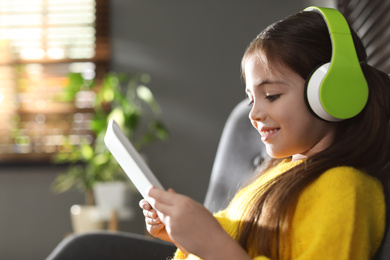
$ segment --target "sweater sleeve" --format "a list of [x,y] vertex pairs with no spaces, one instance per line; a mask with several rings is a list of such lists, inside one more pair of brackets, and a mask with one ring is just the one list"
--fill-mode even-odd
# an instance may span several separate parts
[[328,170],[302,192],[298,200],[292,222],[292,227],[287,238],[288,247],[281,246],[291,252],[282,252],[283,255],[287,254],[292,259],[302,260],[317,259],[320,255],[324,259],[343,260],[352,259],[356,260],[371,259],[379,247],[385,230],[385,204],[382,186],[378,180],[353,168],[347,167],[339,167]]

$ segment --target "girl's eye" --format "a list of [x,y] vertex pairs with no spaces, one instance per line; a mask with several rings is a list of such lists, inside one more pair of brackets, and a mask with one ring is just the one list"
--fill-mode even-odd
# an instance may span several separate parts
[[278,99],[281,95],[279,94],[274,95],[268,94],[267,93],[265,98],[269,101],[272,102]]
[[248,101],[248,106],[252,106],[254,103],[254,101],[250,99],[248,99],[249,103]]

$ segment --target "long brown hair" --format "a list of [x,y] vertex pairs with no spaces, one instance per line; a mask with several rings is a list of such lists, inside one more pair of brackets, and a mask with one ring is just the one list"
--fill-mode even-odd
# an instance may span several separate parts
[[[310,157],[304,162],[281,175],[273,182],[259,189],[257,199],[253,205],[248,206],[247,213],[240,222],[238,241],[244,249],[248,250],[254,246],[257,254],[279,259],[278,253],[280,244],[279,237],[288,226],[291,207],[296,201],[299,194],[304,188],[328,169],[339,166],[351,166],[365,171],[383,180],[388,170],[388,162],[390,158],[390,138],[388,129],[390,117],[390,81],[388,75],[372,67],[367,64],[365,48],[355,32],[351,30],[355,46],[362,69],[369,86],[369,100],[363,111],[354,118],[335,123],[337,131],[334,142],[330,147]],[[331,42],[326,24],[319,14],[312,12],[299,12],[269,26],[254,39],[245,52],[242,63],[242,73],[247,59],[259,57],[264,54],[272,64],[277,64],[288,67],[305,79],[309,76],[314,69],[323,64],[330,61],[332,50]],[[271,159],[266,170],[278,163],[281,159]]]

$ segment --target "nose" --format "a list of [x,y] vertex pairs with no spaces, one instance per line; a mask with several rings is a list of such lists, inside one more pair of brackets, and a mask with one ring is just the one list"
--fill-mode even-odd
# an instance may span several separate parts
[[253,122],[251,123],[258,121],[264,121],[266,117],[266,115],[265,111],[258,102],[255,101],[251,109],[249,115],[249,119]]

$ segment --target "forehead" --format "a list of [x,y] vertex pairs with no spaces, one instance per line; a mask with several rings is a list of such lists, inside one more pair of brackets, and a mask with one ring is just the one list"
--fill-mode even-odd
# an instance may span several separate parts
[[260,86],[264,87],[268,89],[269,87],[286,90],[287,89],[292,90],[296,90],[298,89],[303,91],[305,84],[305,80],[298,74],[287,66],[284,66],[280,63],[276,63],[268,62],[268,60],[262,59],[258,59],[256,57],[246,60],[244,68],[246,76],[245,78],[246,92],[250,91],[252,92]]
[[285,78],[285,75],[289,72],[287,67],[282,65],[278,62],[276,63],[271,61],[264,55],[253,55],[246,58],[243,64],[243,74],[245,81],[262,80],[270,80],[278,78]]

